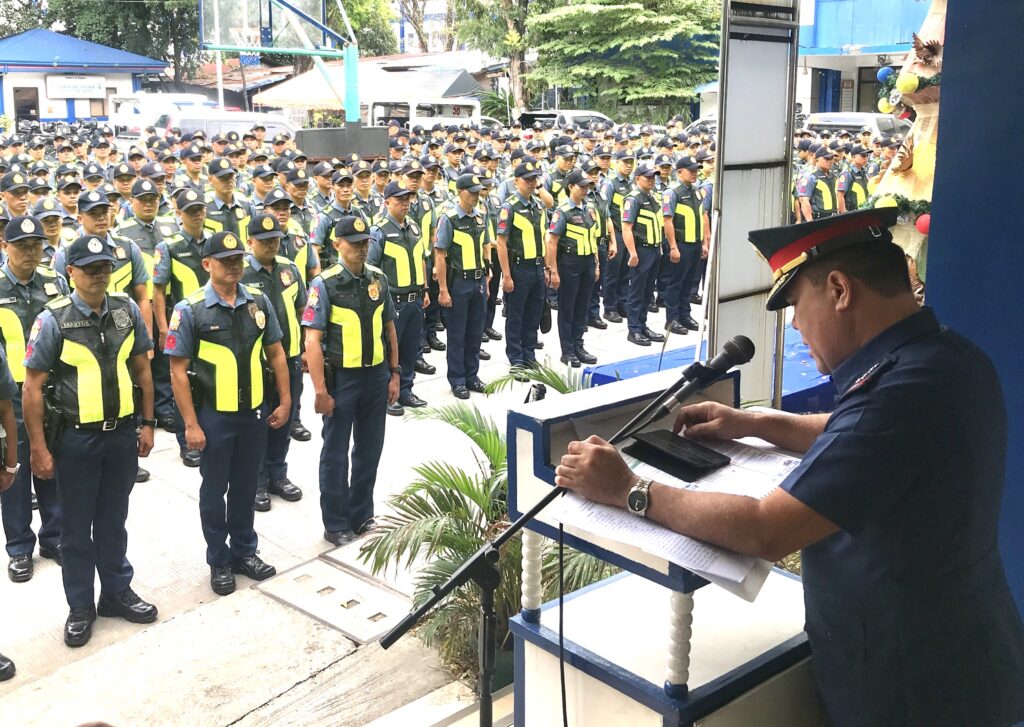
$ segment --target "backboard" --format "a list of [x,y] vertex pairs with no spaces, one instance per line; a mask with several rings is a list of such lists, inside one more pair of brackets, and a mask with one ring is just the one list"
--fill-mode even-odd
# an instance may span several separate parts
[[321,49],[316,54],[324,56],[342,55],[340,50],[333,53],[325,48],[332,46],[337,48],[341,45],[318,25],[326,25],[326,0],[198,0],[200,13],[200,36],[203,49],[245,52],[310,53],[309,43]]

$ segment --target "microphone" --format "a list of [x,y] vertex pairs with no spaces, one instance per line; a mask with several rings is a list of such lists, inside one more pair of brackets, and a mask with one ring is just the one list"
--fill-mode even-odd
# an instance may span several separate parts
[[705,364],[694,364],[686,369],[682,378],[655,401],[660,404],[650,416],[643,417],[641,423],[637,423],[638,417],[630,422],[612,437],[609,441],[614,444],[630,436],[650,423],[674,411],[688,398],[720,379],[729,369],[749,362],[755,354],[755,346],[747,336],[737,335],[725,343],[721,352]]

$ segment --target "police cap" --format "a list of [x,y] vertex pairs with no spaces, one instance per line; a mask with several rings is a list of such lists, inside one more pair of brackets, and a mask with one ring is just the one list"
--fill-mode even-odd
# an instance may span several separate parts
[[636,167],[635,174],[636,176],[651,177],[656,176],[658,171],[654,165],[648,162],[643,162]]
[[137,179],[133,184],[131,188],[131,198],[138,198],[153,195],[158,195],[159,191],[155,184],[150,179]]
[[277,219],[274,215],[267,213],[259,213],[252,217],[247,227],[247,231],[250,238],[261,240],[276,237],[283,237],[284,233]]
[[12,192],[21,189],[28,189],[28,178],[23,172],[17,171],[10,171],[0,179],[0,191],[5,192]]
[[407,176],[424,173],[424,166],[419,160],[411,160],[403,165],[400,173]]
[[537,164],[531,161],[525,161],[516,166],[514,173],[514,178],[535,178],[541,176],[542,173]]
[[681,170],[698,171],[701,167],[700,163],[695,158],[688,156],[684,156],[675,162],[675,170]]
[[77,173],[72,171],[58,176],[57,179],[57,190],[63,190],[68,187],[75,186],[81,188],[82,183]]
[[352,172],[355,176],[359,176],[361,174],[367,173],[367,174],[371,172],[371,168],[369,163],[364,160],[357,160],[352,166]]
[[580,169],[574,169],[566,175],[565,180],[566,185],[587,186],[591,185],[593,183],[586,174]]
[[174,198],[177,208],[182,211],[195,207],[205,207],[206,203],[204,197],[191,187],[185,187],[180,189],[174,194]]
[[45,177],[34,177],[29,182],[29,189],[30,193],[43,194],[48,194],[52,191],[52,187]]
[[115,258],[105,240],[95,235],[84,235],[76,239],[66,247],[66,264],[79,267],[102,261],[115,263]]
[[794,279],[802,266],[811,261],[856,244],[892,244],[892,236],[889,230],[897,221],[898,209],[889,207],[862,210],[794,225],[750,231],[749,240],[771,268],[775,281],[768,298],[767,309],[771,311],[780,310],[788,305],[785,294],[787,288]]
[[332,184],[336,185],[347,179],[350,183],[355,179],[349,168],[345,167],[342,167],[336,171],[332,177]]
[[234,174],[236,174],[236,170],[229,159],[225,157],[218,157],[210,161],[209,168],[210,174],[215,177],[222,177]]
[[328,161],[322,161],[315,165],[312,171],[313,176],[329,178],[333,176],[334,172],[334,168]]
[[110,205],[109,199],[103,191],[96,190],[84,191],[78,196],[78,210],[81,212],[88,212],[97,207]]
[[483,188],[483,183],[481,177],[477,174],[461,174],[456,181],[456,187],[458,191],[480,192]]
[[146,179],[153,180],[166,177],[166,168],[159,162],[149,162],[139,170],[139,176]]
[[294,168],[287,173],[286,180],[288,183],[300,186],[309,184],[309,175],[305,169],[298,168]]
[[84,179],[101,179],[104,177],[102,169],[97,164],[88,164],[84,169],[82,175]]
[[826,146],[822,146],[815,151],[815,159],[832,159],[833,155],[830,149]]
[[389,199],[395,197],[406,197],[414,194],[414,192],[397,182],[390,182],[385,188],[383,193],[384,199]]
[[433,156],[425,155],[420,158],[419,162],[422,166],[424,170],[429,169],[437,169],[441,167],[439,163]]
[[796,150],[801,151],[806,151],[810,149],[812,145],[811,139],[801,139],[795,146]]
[[854,156],[870,156],[871,152],[870,150],[858,144],[852,147],[850,154]]
[[182,160],[201,158],[203,154],[203,150],[200,144],[192,144],[182,149],[179,155]]
[[238,256],[245,254],[245,249],[235,234],[229,231],[220,231],[210,236],[204,243],[201,256],[205,257],[224,258]]
[[671,155],[667,154],[658,154],[655,158],[654,162],[655,166],[660,167],[669,167],[673,166],[673,160]]
[[265,164],[261,164],[254,167],[251,173],[254,178],[261,178],[261,179],[275,176],[276,172],[270,165]]
[[31,212],[32,216],[40,220],[52,217],[63,217],[58,204],[55,200],[49,197],[38,200],[32,207]]
[[294,200],[285,192],[279,188],[274,188],[264,198],[263,203],[266,208],[285,202],[290,205],[294,203]]
[[5,229],[5,239],[7,243],[14,244],[21,242],[29,242],[36,239],[46,238],[40,220],[32,216],[26,215],[20,215],[11,219]]
[[365,242],[370,239],[369,231],[367,225],[361,217],[355,216],[344,216],[334,226],[334,236],[349,243],[356,244]]

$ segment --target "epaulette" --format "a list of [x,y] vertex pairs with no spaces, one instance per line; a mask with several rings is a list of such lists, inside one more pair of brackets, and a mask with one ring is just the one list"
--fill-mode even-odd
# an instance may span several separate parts
[[190,305],[197,303],[205,299],[205,287],[201,287],[189,294],[185,299]]
[[67,306],[67,305],[71,304],[71,300],[69,296],[61,296],[46,303],[44,307],[54,311]]
[[109,292],[107,296],[114,298],[119,298],[128,299],[130,298],[128,294],[123,292]]
[[115,231],[131,228],[139,225],[137,218],[133,217],[124,220],[118,225]]
[[246,285],[239,283],[240,287],[255,297],[257,295],[263,296],[265,295],[262,290],[256,288],[252,288]]
[[37,267],[35,272],[45,277],[56,278],[57,274],[55,270],[41,266]]
[[319,277],[324,280],[337,276],[341,271],[343,269],[341,265],[337,263],[335,263],[320,273]]
[[383,276],[384,274],[381,269],[367,263],[364,263],[364,267],[371,272]]

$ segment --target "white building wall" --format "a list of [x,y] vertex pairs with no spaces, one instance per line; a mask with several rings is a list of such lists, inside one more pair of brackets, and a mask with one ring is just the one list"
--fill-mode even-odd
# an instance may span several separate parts
[[[15,113],[14,88],[34,88],[38,91],[39,107],[39,117],[43,120],[64,120],[68,118],[67,98],[48,98],[45,78],[52,73],[34,72],[13,72],[3,76],[3,96],[4,114],[13,117]],[[113,92],[107,91],[108,95],[129,95],[133,93],[132,74],[126,73],[113,73],[93,74],[75,73],[71,75],[102,75],[104,79],[104,90],[113,89]],[[75,118],[92,118],[90,99],[74,99]],[[108,106],[108,114],[113,111]]]

